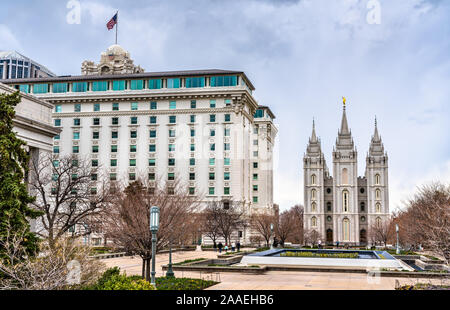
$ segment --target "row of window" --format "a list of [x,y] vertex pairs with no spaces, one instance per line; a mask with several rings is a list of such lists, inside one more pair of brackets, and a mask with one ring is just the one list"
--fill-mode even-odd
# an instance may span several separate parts
[[[380,185],[381,179],[380,175],[378,174],[376,174],[374,178],[375,181],[375,185]],[[316,176],[317,175],[313,174],[311,176],[311,185],[317,185],[316,180]],[[347,170],[345,167],[343,170],[343,175],[345,176],[347,172]],[[360,190],[362,194],[364,193],[364,189],[362,187],[361,190]],[[345,178],[347,181],[346,183],[342,183],[344,184],[348,184],[348,179],[349,178]],[[327,190],[328,191],[326,192],[331,193],[331,189]]]
[[[51,92],[56,93],[66,93],[70,91],[70,84],[72,87],[72,92],[84,92],[91,91],[96,92],[113,90],[112,91],[136,90],[151,89],[159,89],[163,88],[163,79],[151,79],[147,80],[132,80],[128,81],[124,80],[106,81],[80,82],[69,82],[53,83],[51,84],[47,83],[33,84],[33,94],[42,94]],[[168,78],[166,81],[166,88],[171,89],[181,88],[183,83],[185,88],[198,88],[206,86],[206,77],[190,77],[188,78]],[[210,78],[210,87],[223,87],[238,86],[238,76],[216,76]],[[28,93],[30,92],[30,84],[23,84],[21,85],[16,85],[16,88],[23,92]]]
[[[311,205],[311,211],[313,212],[317,212],[317,206],[316,202],[312,202]],[[375,206],[376,210],[376,213],[381,213],[381,205],[378,201]],[[327,202],[327,212],[332,212],[332,204],[331,202]],[[361,212],[365,212],[365,203],[363,202],[360,203],[360,208]],[[345,211],[343,212],[348,212],[348,204],[346,209],[345,203],[343,209]],[[346,203],[345,201],[343,202]]]
[[[130,108],[133,112],[139,110],[139,102],[131,102],[130,104]],[[101,104],[96,102],[93,106],[93,112],[97,112],[101,111]],[[150,110],[158,110],[158,102],[152,101],[150,104]],[[177,109],[177,101],[169,101],[169,109]],[[82,104],[74,104],[74,112],[82,112]],[[215,99],[211,99],[209,105],[210,108],[217,108],[217,103]],[[119,111],[120,107],[119,103],[112,103],[112,111]],[[192,109],[197,109],[197,100],[191,100],[190,107]],[[62,113],[62,105],[55,105],[55,113]],[[229,99],[224,99],[225,106],[230,106],[232,101]]]
[[[343,191],[343,196],[344,206],[348,205],[348,202],[349,192],[346,190]],[[316,189],[312,189],[311,192],[311,200],[316,200],[317,198],[317,191]],[[380,189],[376,189],[375,192],[375,199],[377,200],[381,200],[381,191]],[[331,188],[330,191],[331,193]],[[327,190],[328,192],[328,189]]]

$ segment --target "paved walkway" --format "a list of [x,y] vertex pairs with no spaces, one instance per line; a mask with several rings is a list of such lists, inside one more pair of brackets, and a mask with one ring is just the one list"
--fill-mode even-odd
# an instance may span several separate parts
[[[260,275],[221,272],[219,275],[213,274],[207,274],[199,272],[187,272],[175,271],[175,276],[180,277],[199,278],[217,280],[220,275],[220,284],[219,284],[208,289],[213,290],[393,290],[397,279],[401,285],[412,284],[419,282],[428,283],[431,280],[425,279],[395,278],[381,277],[370,278],[365,274],[346,273],[312,272],[270,271]],[[128,275],[140,275],[142,268],[142,260],[138,257],[123,257],[101,260],[109,267],[117,266]],[[217,253],[212,251],[204,251],[200,252],[191,251],[187,252],[174,252],[172,258],[174,263],[181,262],[189,259],[204,258],[217,258]],[[161,266],[167,264],[169,260],[169,255],[165,253],[163,254],[158,254],[156,258],[156,265],[157,277],[166,275]],[[437,284],[441,284],[441,280],[434,279],[430,282]]]

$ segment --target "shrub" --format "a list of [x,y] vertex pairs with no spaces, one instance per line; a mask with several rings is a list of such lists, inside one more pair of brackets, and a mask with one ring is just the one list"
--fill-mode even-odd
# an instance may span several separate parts
[[202,290],[211,286],[212,286],[218,283],[213,281],[208,281],[200,279],[177,278],[167,277],[162,277],[160,278],[156,278],[156,286],[158,290]]
[[357,258],[359,257],[358,253],[324,253],[304,252],[296,252],[288,251],[279,255],[282,257],[312,257],[333,258]]
[[98,290],[155,290],[155,287],[148,282],[142,279],[134,280],[132,278],[128,277],[124,274],[125,275],[120,275],[114,274],[105,282],[103,284]]
[[182,262],[180,262],[173,264],[174,266],[177,265],[182,265],[194,262],[197,262],[205,260],[205,258],[198,258],[200,259],[196,259],[186,260]]

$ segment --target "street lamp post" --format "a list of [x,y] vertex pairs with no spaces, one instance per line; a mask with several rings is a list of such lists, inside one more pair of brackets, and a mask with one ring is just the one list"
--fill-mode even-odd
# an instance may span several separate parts
[[172,227],[170,230],[169,243],[169,260],[168,269],[166,273],[166,277],[173,277],[175,276],[173,271],[172,268]]
[[[269,239],[272,239],[273,232],[274,226],[271,222],[270,226],[271,234],[271,238]],[[273,249],[273,239],[270,246],[270,249]]]
[[159,219],[160,211],[158,207],[154,206],[150,208],[150,230],[152,234],[152,263],[151,280],[151,284],[156,287],[156,282],[155,277],[156,273],[155,269],[156,251],[157,234],[159,227]]
[[399,227],[397,223],[396,226],[396,232],[397,236],[396,253],[398,255],[400,254],[399,241]]

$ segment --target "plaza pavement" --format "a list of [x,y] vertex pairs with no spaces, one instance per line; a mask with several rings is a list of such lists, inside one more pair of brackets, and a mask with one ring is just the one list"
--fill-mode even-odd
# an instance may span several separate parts
[[[402,278],[379,277],[369,278],[367,274],[351,273],[311,272],[279,271],[269,271],[261,275],[222,272],[209,274],[198,272],[187,272],[175,271],[175,277],[201,278],[221,282],[220,284],[209,288],[209,290],[391,290],[395,289],[396,279],[401,285],[412,284],[419,282],[426,283],[442,284],[441,280],[437,279],[430,280],[426,279]],[[124,257],[101,260],[108,268],[117,266],[128,275],[140,275],[142,270],[142,260],[137,256],[133,257]],[[217,252],[209,251],[203,251],[199,252],[195,251],[181,251],[172,253],[172,261],[175,263],[198,258],[217,258]],[[166,274],[162,269],[162,265],[168,264],[169,260],[169,253],[157,254],[156,261],[156,266],[157,278]]]

